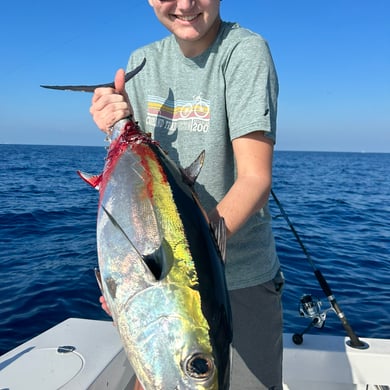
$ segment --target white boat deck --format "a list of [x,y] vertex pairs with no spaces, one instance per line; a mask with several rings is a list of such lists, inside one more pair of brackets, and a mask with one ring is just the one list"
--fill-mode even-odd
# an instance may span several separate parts
[[[125,389],[132,376],[132,371],[122,347],[117,331],[111,322],[70,318],[0,357],[0,390],[6,389],[13,390],[48,390],[61,389],[68,390],[97,389]],[[59,347],[75,347],[66,352],[66,348],[61,351]]]
[[[61,389],[65,390],[102,389],[128,390],[133,373],[123,350],[116,330],[111,322],[70,318],[0,357],[0,390],[20,390],[33,389],[46,390]],[[303,344],[298,346],[293,343],[291,334],[284,334],[284,381],[286,390],[357,390],[390,389],[390,340],[378,339],[361,339],[369,344],[369,348],[365,350],[354,349],[346,345],[346,338],[334,336],[305,335]]]

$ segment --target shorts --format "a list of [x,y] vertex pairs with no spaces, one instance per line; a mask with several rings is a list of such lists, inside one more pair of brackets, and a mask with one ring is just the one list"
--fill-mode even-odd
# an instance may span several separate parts
[[233,318],[233,342],[230,390],[259,390],[268,389],[279,390],[283,389],[282,378],[283,332],[282,306],[281,297],[284,281],[283,274],[279,270],[274,279],[263,284],[252,287],[229,291]]

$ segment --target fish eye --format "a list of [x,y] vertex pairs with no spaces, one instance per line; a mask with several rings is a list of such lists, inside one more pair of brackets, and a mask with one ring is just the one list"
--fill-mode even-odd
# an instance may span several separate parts
[[184,366],[186,374],[190,377],[194,379],[201,380],[205,380],[211,377],[213,373],[214,369],[214,363],[212,359],[208,356],[200,353],[198,353],[189,357],[186,361]]

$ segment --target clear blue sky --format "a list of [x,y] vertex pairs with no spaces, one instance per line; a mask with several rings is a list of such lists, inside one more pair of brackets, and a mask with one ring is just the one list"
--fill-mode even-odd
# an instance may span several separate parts
[[[278,71],[280,84],[277,150],[308,150],[390,152],[390,0],[346,0],[300,1],[222,0],[221,7],[223,19],[236,22],[263,35],[269,42]],[[126,66],[130,52],[136,48],[167,35],[167,31],[159,24],[146,0],[68,0],[63,2],[43,0],[2,1],[0,9],[0,143],[91,145],[104,145],[104,136],[96,129],[88,112],[91,94],[49,91],[39,88],[39,84],[91,84],[111,81],[117,68]]]

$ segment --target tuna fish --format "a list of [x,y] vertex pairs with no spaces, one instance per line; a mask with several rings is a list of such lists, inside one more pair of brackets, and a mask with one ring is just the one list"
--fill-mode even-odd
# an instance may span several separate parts
[[[226,231],[223,219],[214,225],[210,223],[194,190],[194,183],[202,167],[204,156],[203,151],[190,167],[184,169],[175,164],[154,140],[142,131],[130,117],[115,124],[103,172],[98,177],[79,173],[87,182],[99,190],[99,199],[97,223],[97,245],[102,290],[115,322],[129,360],[138,378],[145,390],[228,389],[230,373],[230,346],[232,338],[231,313],[224,271]],[[61,87],[56,85],[56,89],[77,89],[71,86]],[[143,64],[131,73],[131,77],[142,68]],[[89,86],[82,86],[83,91]]]

